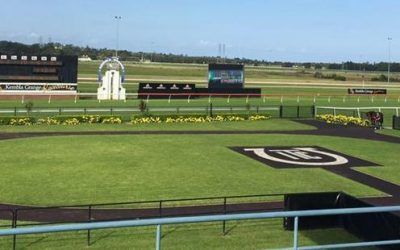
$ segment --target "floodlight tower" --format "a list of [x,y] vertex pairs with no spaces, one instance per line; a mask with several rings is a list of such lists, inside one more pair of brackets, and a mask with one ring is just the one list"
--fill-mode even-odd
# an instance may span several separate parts
[[114,16],[114,18],[116,21],[117,28],[116,29],[116,42],[115,57],[118,57],[119,43],[119,26],[120,20],[123,18],[120,16]]
[[392,38],[390,37],[388,37],[388,85],[390,82],[390,72],[391,56],[391,44]]

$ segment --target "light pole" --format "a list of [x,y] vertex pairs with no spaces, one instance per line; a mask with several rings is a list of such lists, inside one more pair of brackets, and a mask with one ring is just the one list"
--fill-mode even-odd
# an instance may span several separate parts
[[115,19],[117,23],[116,36],[116,42],[115,57],[118,57],[119,43],[119,23],[121,19],[121,16],[115,16],[114,19]]
[[390,72],[391,56],[391,44],[392,38],[390,37],[388,37],[388,85],[390,82]]

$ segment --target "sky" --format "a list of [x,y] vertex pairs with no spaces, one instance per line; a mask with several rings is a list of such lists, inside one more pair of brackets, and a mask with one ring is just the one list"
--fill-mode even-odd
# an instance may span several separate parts
[[[113,17],[121,16],[119,23],[119,48],[134,51],[156,52],[180,54],[214,56],[218,56],[218,44],[226,44],[226,57],[242,57],[272,61],[321,62],[340,62],[349,60],[361,62],[388,61],[390,48],[391,61],[400,61],[400,1],[396,0],[176,0],[9,0],[0,0],[0,40],[16,41],[30,44],[49,41],[100,48],[116,48],[117,38],[117,20]],[[392,38],[389,46],[388,36]]]

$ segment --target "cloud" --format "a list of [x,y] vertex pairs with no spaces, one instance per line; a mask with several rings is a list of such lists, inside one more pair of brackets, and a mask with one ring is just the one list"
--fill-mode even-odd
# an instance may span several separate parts
[[200,40],[199,43],[200,46],[207,47],[213,47],[217,46],[217,43],[206,40]]
[[28,34],[28,38],[39,38],[40,36],[40,35],[34,32],[32,32]]

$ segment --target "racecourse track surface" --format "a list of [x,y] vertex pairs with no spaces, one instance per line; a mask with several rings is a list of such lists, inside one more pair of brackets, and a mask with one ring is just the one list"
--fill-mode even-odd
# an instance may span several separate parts
[[[88,217],[88,207],[77,208],[65,207],[39,207],[23,206],[8,204],[0,204],[0,219],[7,219],[11,220],[12,215],[9,211],[14,210],[18,210],[18,221],[31,221],[43,223],[51,223],[110,220],[141,218],[196,215],[264,211],[274,211],[283,209],[283,201],[275,201],[273,202],[258,202],[221,205],[206,205],[167,207],[162,209],[162,214],[158,208],[122,208],[118,209],[112,208],[93,208]],[[370,140],[394,143],[400,143],[400,137],[395,137],[376,133],[373,129],[369,128],[355,127],[346,127],[338,125],[333,125],[314,120],[295,120],[298,122],[315,127],[315,130],[273,131],[266,130],[248,131],[133,131],[92,131],[70,132],[34,132],[12,133],[0,133],[0,140],[7,140],[23,138],[54,136],[105,135],[195,135],[204,134],[219,135],[242,134],[276,134],[299,135],[331,136]],[[350,168],[323,168],[333,173],[379,190],[389,196],[381,197],[364,198],[363,200],[375,206],[395,205],[400,203],[400,186],[395,184]]]

